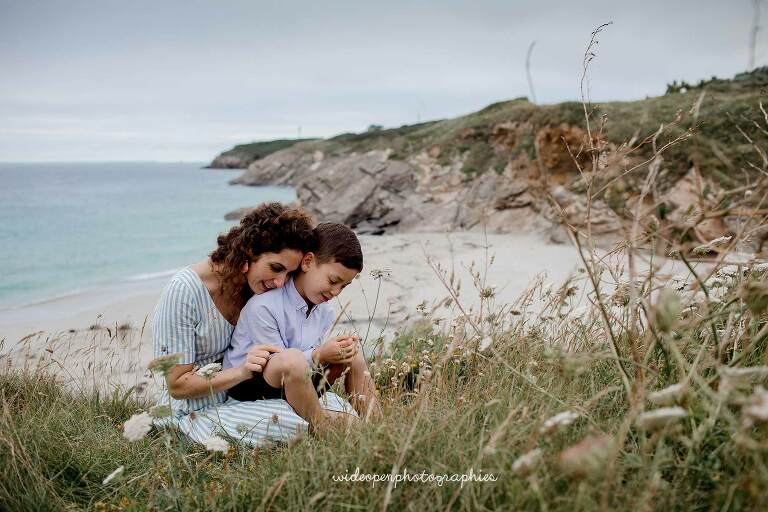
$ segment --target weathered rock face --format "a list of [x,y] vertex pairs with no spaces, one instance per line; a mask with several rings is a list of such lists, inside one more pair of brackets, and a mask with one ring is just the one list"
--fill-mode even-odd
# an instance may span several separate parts
[[[325,153],[296,147],[282,150],[252,163],[246,172],[231,183],[256,186],[269,185],[293,186],[296,190],[299,203],[321,220],[348,224],[363,234],[381,234],[387,232],[425,232],[484,229],[493,232],[547,231],[564,220],[579,228],[585,221],[585,207],[579,194],[570,192],[556,180],[541,180],[542,162],[531,160],[529,151],[514,151],[524,137],[531,145],[535,135],[545,152],[547,165],[553,166],[547,176],[560,175],[577,176],[566,150],[556,151],[556,138],[567,137],[570,143],[580,143],[584,134],[577,129],[562,125],[538,134],[531,133],[530,126],[516,123],[501,123],[488,130],[466,129],[461,134],[462,140],[486,140],[497,154],[508,155],[506,167],[486,171],[476,177],[463,173],[464,156],[458,152],[447,158],[440,146],[430,146],[409,156],[407,160],[391,159],[392,150],[374,150],[362,153],[350,152]],[[618,230],[621,224],[611,209],[601,202],[595,202],[590,210],[595,234],[602,234]],[[556,187],[562,204],[556,208],[551,205],[552,192]]]
[[[251,164],[247,172],[231,183],[249,185],[288,185],[296,189],[300,204],[312,212],[320,220],[346,223],[361,233],[374,234],[399,231],[430,232],[452,229],[464,230],[485,228],[491,231],[512,231],[531,224],[537,216],[530,208],[533,198],[528,192],[527,180],[510,174],[486,173],[469,182],[460,171],[460,160],[444,167],[436,162],[439,151],[427,151],[417,154],[409,162],[389,159],[390,151],[378,150],[365,153],[328,156],[315,152],[311,154],[297,149],[288,149]],[[538,222],[540,227],[547,223]]]
[[547,127],[540,130],[536,136],[536,143],[542,167],[547,170],[549,181],[562,185],[578,172],[574,159],[578,162],[582,169],[586,169],[590,160],[589,152],[584,150],[588,145],[588,137],[585,131],[578,127],[563,123],[558,126]]

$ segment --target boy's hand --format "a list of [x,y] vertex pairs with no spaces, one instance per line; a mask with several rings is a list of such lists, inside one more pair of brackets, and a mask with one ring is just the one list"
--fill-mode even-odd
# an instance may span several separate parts
[[265,366],[272,353],[282,352],[282,348],[270,345],[256,345],[251,347],[246,356],[245,361],[243,364],[243,369],[248,372],[263,372]]
[[316,349],[316,354],[318,363],[346,364],[350,363],[358,352],[358,337],[354,335],[341,335],[330,338]]

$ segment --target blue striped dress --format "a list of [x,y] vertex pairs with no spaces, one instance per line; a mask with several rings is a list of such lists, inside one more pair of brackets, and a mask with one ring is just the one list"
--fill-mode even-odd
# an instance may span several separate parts
[[[234,328],[219,311],[200,277],[188,266],[175,274],[163,292],[153,314],[153,336],[155,357],[181,352],[180,364],[194,364],[196,368],[222,360],[231,338]],[[224,436],[249,446],[259,446],[273,442],[288,441],[307,431],[307,424],[285,400],[280,399],[240,402],[227,397],[225,391],[198,398],[183,400],[177,400],[170,397],[164,385],[158,404],[171,404],[173,412],[172,417],[155,423],[174,426],[194,441],[202,442],[214,435]],[[321,399],[322,406],[328,410],[355,413],[348,401],[329,391]]]

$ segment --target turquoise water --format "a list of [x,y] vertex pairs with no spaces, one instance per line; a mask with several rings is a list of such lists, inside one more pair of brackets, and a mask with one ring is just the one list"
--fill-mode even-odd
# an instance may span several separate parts
[[200,169],[204,163],[85,163],[23,164],[0,163],[0,310],[115,283],[154,278],[204,258],[214,247],[216,236],[234,223],[223,219],[227,212],[239,207],[255,205],[264,201],[291,201],[295,199],[294,190],[285,188],[229,186],[228,182],[242,171]]

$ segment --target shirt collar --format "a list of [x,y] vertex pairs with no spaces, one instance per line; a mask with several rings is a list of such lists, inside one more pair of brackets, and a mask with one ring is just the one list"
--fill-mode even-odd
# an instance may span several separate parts
[[300,294],[296,288],[293,277],[291,277],[284,287],[286,294],[290,301],[296,308],[298,310],[306,311],[308,307],[307,303],[303,297]]

